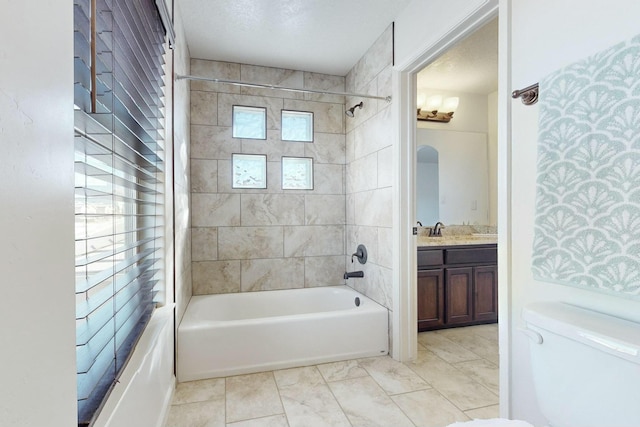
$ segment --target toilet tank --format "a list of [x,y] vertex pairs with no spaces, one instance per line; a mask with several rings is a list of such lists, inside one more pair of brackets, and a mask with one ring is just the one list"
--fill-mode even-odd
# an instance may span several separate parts
[[533,378],[541,411],[552,427],[640,427],[640,324],[559,302],[539,302],[528,305],[522,312],[526,325],[524,331],[530,338],[530,353]]

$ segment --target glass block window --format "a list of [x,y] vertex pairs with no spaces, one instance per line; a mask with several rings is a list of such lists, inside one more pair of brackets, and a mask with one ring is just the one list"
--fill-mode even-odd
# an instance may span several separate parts
[[313,118],[313,112],[308,112],[296,111],[282,110],[282,131],[281,140],[286,141],[313,142],[313,133],[314,129]]
[[233,138],[253,139],[266,139],[266,108],[260,107],[252,107],[233,105],[232,130],[233,128],[232,134]]

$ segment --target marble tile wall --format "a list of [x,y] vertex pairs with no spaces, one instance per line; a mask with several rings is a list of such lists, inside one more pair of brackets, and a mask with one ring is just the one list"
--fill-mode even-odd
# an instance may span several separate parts
[[[352,254],[360,243],[366,244],[369,259],[365,265],[351,262],[347,256],[347,270],[364,270],[364,279],[349,279],[348,284],[391,310],[392,306],[392,200],[392,139],[391,104],[383,100],[360,99],[349,96],[345,104],[349,107],[363,101],[363,108],[356,110],[355,118],[347,118],[346,125],[346,253]],[[346,77],[346,91],[385,97],[391,95],[392,33],[389,26],[350,71]]]
[[[191,170],[190,174],[192,266],[193,295],[308,287],[344,284],[342,276],[345,269],[345,120],[343,96],[298,93],[268,89],[239,87],[227,84],[192,81],[191,86]],[[339,92],[345,92],[345,77],[243,64],[191,59],[191,75]],[[232,189],[231,158],[232,153],[261,154],[267,155],[267,189]],[[267,111],[267,140],[233,139],[231,129],[232,105],[265,107]],[[281,156],[310,157],[314,159],[314,190],[281,190]],[[280,117],[282,109],[314,112],[314,143],[280,141]]]

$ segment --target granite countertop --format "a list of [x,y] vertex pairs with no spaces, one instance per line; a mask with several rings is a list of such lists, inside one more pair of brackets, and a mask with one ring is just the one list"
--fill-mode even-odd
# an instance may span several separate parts
[[420,233],[417,237],[417,243],[418,247],[439,246],[470,245],[476,245],[497,244],[497,234],[479,234],[457,235],[445,235],[438,237],[429,237]]

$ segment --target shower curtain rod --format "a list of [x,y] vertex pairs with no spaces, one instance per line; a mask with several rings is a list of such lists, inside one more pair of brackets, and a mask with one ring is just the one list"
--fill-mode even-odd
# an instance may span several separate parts
[[229,84],[239,86],[270,89],[287,91],[331,95],[348,96],[372,99],[383,100],[391,103],[391,96],[384,97],[362,94],[338,92],[320,90],[293,88],[266,84],[228,80],[204,77],[188,75],[183,75],[175,74],[175,81],[184,80],[190,80],[211,82]]

